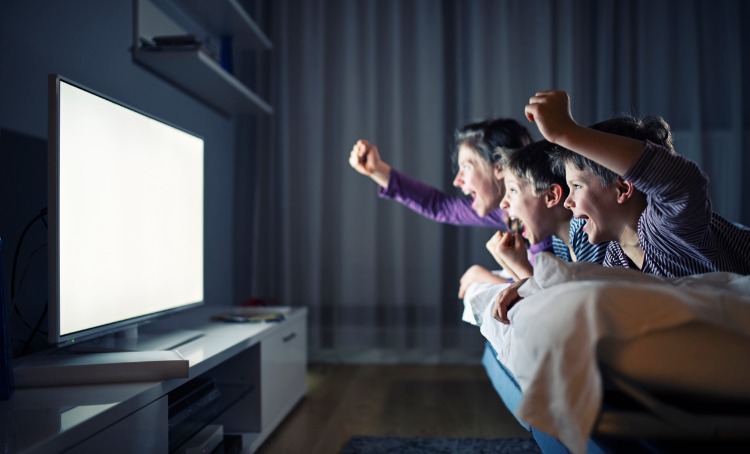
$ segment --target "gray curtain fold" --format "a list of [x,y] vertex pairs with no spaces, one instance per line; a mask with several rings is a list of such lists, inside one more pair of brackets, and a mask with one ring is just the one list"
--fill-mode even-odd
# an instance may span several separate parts
[[484,246],[492,230],[436,224],[376,195],[376,184],[349,168],[347,156],[356,140],[364,137],[377,145],[384,160],[400,170],[455,195],[449,152],[453,130],[466,123],[489,117],[511,117],[523,122],[538,139],[538,130],[523,118],[523,107],[536,90],[555,88],[570,92],[574,117],[585,125],[622,113],[661,114],[673,127],[678,152],[698,162],[710,176],[714,209],[729,219],[750,225],[750,199],[738,193],[750,165],[746,149],[750,119],[747,114],[750,97],[743,86],[749,75],[750,33],[743,26],[750,18],[750,7],[741,0],[696,1],[596,0],[566,1],[390,0],[266,0],[267,22],[263,24],[275,45],[268,62],[272,70],[270,98],[276,112],[270,120],[248,120],[245,132],[258,146],[239,155],[236,235],[238,274],[236,294],[276,296],[285,304],[307,306],[310,312],[309,339],[311,361],[394,362],[478,362],[483,343],[477,329],[460,321],[461,304],[457,297],[459,277],[470,264],[494,265]]

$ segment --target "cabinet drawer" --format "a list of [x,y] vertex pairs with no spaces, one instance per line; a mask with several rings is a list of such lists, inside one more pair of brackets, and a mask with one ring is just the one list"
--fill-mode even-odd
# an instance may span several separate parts
[[305,319],[300,319],[288,321],[280,325],[277,333],[261,342],[261,424],[264,429],[279,422],[307,391],[306,367],[307,363],[307,335]]
[[147,453],[167,452],[168,448],[167,428],[167,398],[163,397],[158,400],[144,407],[113,425],[92,436],[85,441],[65,452],[69,454],[107,453],[109,454],[130,453]]

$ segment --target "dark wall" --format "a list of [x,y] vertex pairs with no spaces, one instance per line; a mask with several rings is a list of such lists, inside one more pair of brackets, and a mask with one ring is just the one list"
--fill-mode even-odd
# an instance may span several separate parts
[[[232,245],[235,121],[222,115],[133,61],[130,52],[132,37],[132,2],[128,0],[107,1],[91,0],[41,1],[0,0],[0,235],[5,239],[4,264],[8,294],[13,257],[21,231],[46,205],[47,74],[57,73],[134,107],[198,134],[205,138],[205,262],[205,297],[208,304],[233,304],[232,283]],[[46,302],[46,230],[38,221],[30,230],[19,256],[19,269],[26,269],[22,284],[18,290],[17,300],[33,325]]]

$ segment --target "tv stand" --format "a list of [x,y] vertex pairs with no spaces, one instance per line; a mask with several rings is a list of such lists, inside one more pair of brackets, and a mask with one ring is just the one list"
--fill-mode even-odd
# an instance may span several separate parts
[[[241,445],[240,453],[254,452],[307,392],[306,370],[307,362],[306,308],[296,308],[287,313],[284,321],[269,323],[229,323],[210,321],[210,315],[228,311],[232,308],[206,306],[174,315],[152,325],[160,330],[179,329],[196,330],[204,335],[175,349],[189,362],[188,378],[87,385],[16,389],[10,401],[0,401],[0,449],[10,453],[62,452],[82,453],[93,452],[169,452],[182,450],[181,440],[199,439],[203,429],[212,425],[212,434],[220,427],[225,439]],[[189,425],[179,423],[186,417],[175,401],[194,389],[205,387],[208,382],[210,390],[196,396],[194,405],[205,405],[189,419]],[[183,431],[176,437],[175,430]]]

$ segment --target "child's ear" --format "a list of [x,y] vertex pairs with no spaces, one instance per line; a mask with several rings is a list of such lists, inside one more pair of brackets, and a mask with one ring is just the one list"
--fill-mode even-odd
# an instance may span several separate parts
[[547,189],[544,195],[547,208],[551,208],[560,203],[564,200],[564,192],[562,188],[559,184],[551,184]]
[[617,201],[619,204],[623,204],[632,198],[636,191],[635,187],[630,181],[626,180],[619,176],[618,176],[614,184],[616,190],[617,196]]
[[493,173],[496,180],[501,180],[504,178],[503,167],[501,163],[497,162],[496,161],[493,165]]

